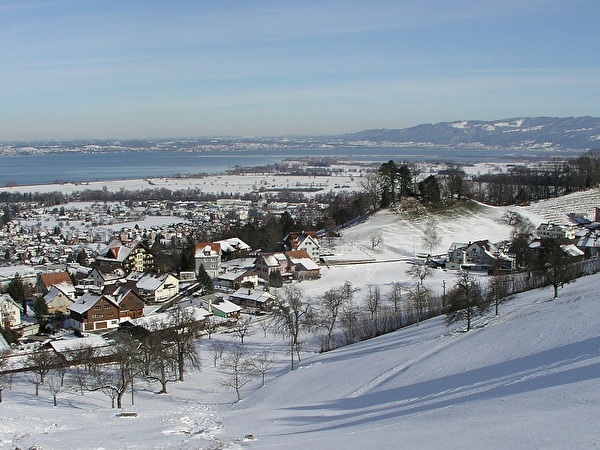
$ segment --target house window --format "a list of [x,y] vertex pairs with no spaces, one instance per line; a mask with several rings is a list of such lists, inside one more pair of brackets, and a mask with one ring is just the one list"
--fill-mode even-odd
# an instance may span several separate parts
[[102,306],[98,305],[94,307],[95,310],[99,310],[102,308],[100,307]]
[[105,305],[104,308],[106,309],[110,309],[110,305]]

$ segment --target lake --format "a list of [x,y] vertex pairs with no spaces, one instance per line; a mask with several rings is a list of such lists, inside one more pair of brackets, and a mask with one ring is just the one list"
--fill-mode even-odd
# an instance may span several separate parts
[[342,160],[371,162],[402,161],[410,162],[441,161],[460,163],[493,162],[502,162],[549,159],[553,157],[562,158],[578,156],[572,152],[547,151],[539,149],[527,151],[523,150],[508,152],[503,150],[407,148],[354,148],[238,150],[191,152],[165,151],[141,151],[98,153],[81,153],[69,152],[21,156],[0,156],[0,186],[41,184],[59,181],[74,182],[104,181],[126,179],[139,179],[149,177],[222,173],[237,166],[249,167],[273,164],[290,158],[309,157],[330,157]]

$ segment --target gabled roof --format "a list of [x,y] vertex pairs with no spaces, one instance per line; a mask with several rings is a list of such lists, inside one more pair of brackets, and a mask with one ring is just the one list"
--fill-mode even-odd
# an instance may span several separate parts
[[0,308],[4,308],[8,305],[11,305],[18,308],[19,310],[23,309],[21,305],[17,302],[8,294],[0,294]]
[[248,251],[250,251],[251,247],[239,238],[230,238],[222,240],[216,241],[215,244],[219,244],[222,252]]
[[113,300],[119,307],[128,294],[132,293],[141,300],[143,301],[142,297],[136,292],[136,290],[127,285],[122,285],[124,286],[120,286],[111,293],[109,297],[112,301]]
[[260,258],[262,257],[266,265],[270,267],[277,267],[281,266],[283,262],[287,262],[287,259],[284,253],[270,253],[266,254],[263,254],[258,257]]
[[571,257],[576,257],[585,255],[583,251],[582,251],[573,244],[562,244],[564,245],[560,245],[561,249],[568,255]]
[[71,311],[81,314],[85,313],[98,303],[102,298],[118,308],[117,304],[107,296],[90,292],[88,292],[78,299],[77,302],[69,306],[68,309]]
[[115,261],[120,263],[124,262],[134,249],[138,247],[143,245],[140,241],[136,239],[127,242],[123,242],[119,239],[115,238],[108,243],[106,248],[101,252],[97,259],[108,261]]
[[167,273],[157,274],[143,273],[142,277],[136,277],[136,287],[141,290],[146,291],[155,291],[159,289],[167,280],[171,274]]
[[[313,261],[310,257],[296,256],[290,256],[290,262],[296,266],[302,266],[306,270],[320,270],[320,266]],[[294,252],[286,252],[289,253],[301,253],[298,251]],[[307,251],[301,251],[305,253]]]
[[45,273],[39,275],[39,279],[48,290],[50,286],[59,284],[66,283],[73,286],[69,273],[65,271],[63,272]]
[[234,303],[224,299],[219,300],[211,303],[211,307],[220,311],[226,314],[234,313],[242,310],[242,308]]
[[95,267],[90,273],[90,274],[95,271],[104,281],[119,280],[125,276],[125,272],[121,269],[104,268],[100,267]]
[[[60,289],[55,285],[53,285],[48,292],[43,298],[46,303],[50,303],[51,302],[57,297],[62,294],[63,295],[71,300],[75,297],[68,294]],[[73,294],[74,292],[74,287],[73,289]]]
[[247,277],[257,276],[256,272],[252,270],[241,270],[239,271],[232,271],[221,274],[216,278],[221,280],[232,281],[240,280]]
[[[127,320],[130,323],[135,326],[139,326],[149,330],[154,330],[167,329],[175,325],[172,315],[168,312],[164,312]],[[204,320],[208,317],[214,315],[203,308],[196,306],[188,306],[180,308],[184,311],[191,313],[191,317],[198,322]],[[180,306],[176,306],[177,309]]]
[[274,295],[268,292],[261,290],[256,289],[240,288],[230,295],[230,297],[235,298],[242,299],[251,300],[259,302],[264,302],[271,299],[273,299],[276,297]]

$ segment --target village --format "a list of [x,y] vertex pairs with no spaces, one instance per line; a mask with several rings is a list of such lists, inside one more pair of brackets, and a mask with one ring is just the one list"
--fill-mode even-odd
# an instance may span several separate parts
[[[323,231],[295,231],[281,237],[281,252],[265,252],[253,248],[238,238],[193,243],[193,271],[161,272],[157,266],[157,257],[146,243],[163,240],[165,244],[181,243],[190,237],[194,228],[213,226],[215,232],[230,221],[246,220],[254,207],[253,202],[228,200],[210,205],[182,204],[178,205],[156,202],[128,207],[121,204],[108,205],[100,203],[54,208],[50,210],[30,209],[4,226],[1,232],[1,253],[6,255],[0,283],[4,291],[16,277],[30,287],[27,302],[19,303],[6,294],[2,294],[2,328],[12,330],[21,338],[12,344],[45,342],[55,329],[70,330],[80,337],[86,335],[160,319],[168,309],[181,305],[192,308],[200,323],[210,319],[230,324],[245,314],[267,314],[276,303],[276,288],[288,283],[320,279],[322,269],[341,264],[367,264],[379,261],[366,246],[359,252],[335,251],[335,244]],[[494,242],[475,238],[471,242],[453,242],[444,253],[422,252],[398,256],[406,261],[448,271],[466,270],[483,273],[511,273],[521,264],[510,241]],[[600,223],[600,213],[596,207],[593,221],[573,212],[563,223],[542,222],[538,225],[529,248],[534,249],[545,239],[559,239],[563,249],[573,261],[596,256],[598,227]],[[269,205],[269,214],[291,211],[293,215],[301,205]],[[135,225],[111,230],[107,225],[136,220]],[[34,301],[43,301],[44,318],[34,312]],[[198,281],[200,270],[210,278],[210,289]],[[371,236],[370,250],[376,250],[377,240]],[[39,321],[48,329],[39,328]],[[33,337],[41,333],[42,339]]]

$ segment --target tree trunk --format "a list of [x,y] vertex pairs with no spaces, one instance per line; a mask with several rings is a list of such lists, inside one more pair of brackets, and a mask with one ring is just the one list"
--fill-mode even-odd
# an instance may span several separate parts
[[53,403],[56,408],[57,405],[57,397],[55,393],[53,396]]

